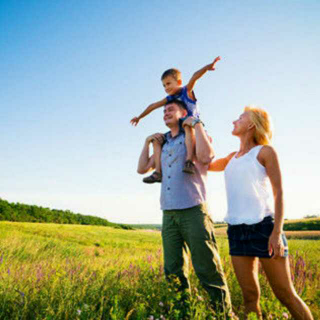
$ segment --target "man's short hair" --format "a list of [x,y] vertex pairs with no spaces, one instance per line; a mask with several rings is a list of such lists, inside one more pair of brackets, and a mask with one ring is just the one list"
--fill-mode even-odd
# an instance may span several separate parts
[[167,70],[162,74],[161,79],[162,80],[164,80],[166,77],[171,76],[176,80],[177,80],[177,81],[182,79],[182,77],[181,73],[178,69],[172,68]]
[[184,110],[187,111],[187,107],[185,103],[183,101],[176,99],[175,99],[171,100],[172,101],[166,103],[165,106],[165,107],[170,104],[176,104],[179,108]]

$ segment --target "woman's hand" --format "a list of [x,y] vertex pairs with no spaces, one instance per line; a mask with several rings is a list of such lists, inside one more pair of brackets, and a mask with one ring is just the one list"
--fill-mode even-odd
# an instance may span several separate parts
[[282,240],[281,233],[276,232],[272,232],[271,236],[270,236],[268,245],[269,255],[271,256],[273,252],[273,254],[272,258],[274,258],[283,257],[285,248]]

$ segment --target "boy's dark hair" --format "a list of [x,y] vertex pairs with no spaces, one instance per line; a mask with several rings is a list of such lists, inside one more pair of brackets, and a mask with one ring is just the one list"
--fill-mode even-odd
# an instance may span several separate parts
[[185,103],[183,101],[176,99],[175,99],[171,100],[172,101],[166,103],[165,106],[166,106],[173,103],[174,105],[175,103],[178,107],[187,111],[187,107]]
[[181,77],[181,73],[178,69],[172,68],[173,69],[169,69],[164,72],[161,77],[161,80],[164,80],[166,77],[171,76],[176,80],[181,80],[182,76]]

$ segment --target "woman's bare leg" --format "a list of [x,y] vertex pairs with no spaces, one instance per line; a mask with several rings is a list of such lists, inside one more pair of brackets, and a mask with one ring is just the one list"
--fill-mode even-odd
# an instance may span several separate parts
[[261,310],[259,305],[260,295],[260,289],[258,277],[258,260],[256,257],[242,256],[232,256],[232,261],[236,276],[242,291],[244,302],[246,316],[251,312],[256,313],[260,320],[262,318]]
[[261,258],[260,260],[264,269],[269,282],[271,286],[273,291],[278,299],[285,305],[295,320],[313,320],[313,317],[308,307],[297,294],[295,290],[291,279],[289,262],[289,258],[281,258],[271,259]]

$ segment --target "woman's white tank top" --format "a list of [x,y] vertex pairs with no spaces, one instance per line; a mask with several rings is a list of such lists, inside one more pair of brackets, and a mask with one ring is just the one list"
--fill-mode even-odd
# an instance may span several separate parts
[[237,154],[231,159],[225,169],[225,182],[227,194],[228,211],[225,220],[227,223],[232,225],[239,224],[253,224],[258,223],[264,219],[267,216],[273,215],[273,214],[268,203],[269,195],[267,188],[268,177],[267,176],[265,167],[262,166],[257,159],[257,156],[264,145],[259,145],[252,148],[249,152],[238,158],[236,158]]

